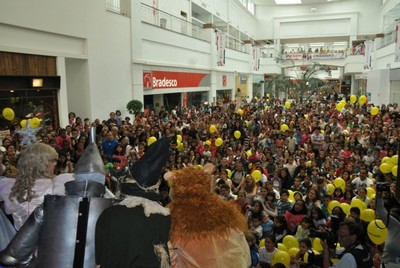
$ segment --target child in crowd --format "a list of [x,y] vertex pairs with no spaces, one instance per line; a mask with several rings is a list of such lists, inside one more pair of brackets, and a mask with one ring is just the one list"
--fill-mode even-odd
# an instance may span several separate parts
[[311,228],[314,227],[312,219],[307,215],[301,220],[301,222],[299,226],[298,226],[296,231],[295,236],[297,240],[300,240],[304,238],[308,238],[309,237]]
[[273,234],[275,235],[275,237],[277,242],[280,243],[281,243],[283,239],[288,233],[286,220],[284,216],[285,215],[279,215],[274,218]]
[[276,204],[278,215],[283,215],[287,212],[286,211],[290,209],[292,205],[292,202],[288,200],[289,196],[289,191],[285,189],[283,189],[281,193],[281,199],[277,201],[277,204]]
[[319,227],[325,228],[323,227],[327,225],[326,217],[325,215],[320,207],[319,207],[316,206],[311,209],[311,217],[313,221],[313,224],[316,229],[319,229]]
[[332,197],[331,196],[326,194],[327,195],[324,195],[322,204],[321,205],[321,209],[326,217],[327,218],[329,218],[330,214],[329,210],[328,209],[329,204],[332,200]]
[[255,216],[251,218],[251,220],[250,233],[254,235],[258,244],[259,240],[260,241],[263,235],[263,227],[261,226],[262,218],[259,216]]
[[299,240],[299,251],[296,255],[291,257],[291,267],[302,268],[309,268],[313,267],[312,262],[313,264],[315,255],[313,251],[312,252],[312,247],[311,240],[308,238],[304,238]]
[[263,232],[263,237],[266,234],[271,232],[274,226],[274,223],[267,214],[266,214],[262,216],[262,222],[261,224]]
[[271,234],[267,234],[264,239],[265,243],[265,246],[259,249],[259,261],[261,265],[266,264],[272,265],[272,259],[273,255],[279,250],[276,247],[276,240],[275,235]]
[[251,260],[251,264],[252,262],[251,268],[257,268],[259,264],[259,250],[256,241],[256,239],[254,235],[250,233],[246,233],[245,235],[247,243],[248,243],[250,250]]

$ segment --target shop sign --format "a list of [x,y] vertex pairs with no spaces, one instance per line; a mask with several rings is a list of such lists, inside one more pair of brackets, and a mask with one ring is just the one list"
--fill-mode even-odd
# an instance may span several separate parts
[[207,85],[207,81],[209,80],[209,75],[204,73],[196,73],[178,72],[156,71],[149,72],[143,72],[143,87],[146,89],[158,89],[175,88],[196,87],[205,86],[209,86],[209,81]]
[[228,76],[224,75],[222,77],[222,83],[225,88],[227,85],[227,77]]

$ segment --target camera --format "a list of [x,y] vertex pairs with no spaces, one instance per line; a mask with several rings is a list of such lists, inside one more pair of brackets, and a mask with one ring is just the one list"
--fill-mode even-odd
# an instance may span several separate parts
[[247,208],[245,209],[252,211],[255,209],[251,206],[249,205],[245,207]]
[[383,191],[389,192],[390,190],[390,186],[389,182],[377,182],[376,189],[376,190],[380,192],[385,192]]
[[315,229],[310,229],[310,238],[319,238],[322,240],[326,240],[327,244],[329,248],[334,248],[336,247],[336,243],[334,235],[330,232],[326,231],[319,231]]

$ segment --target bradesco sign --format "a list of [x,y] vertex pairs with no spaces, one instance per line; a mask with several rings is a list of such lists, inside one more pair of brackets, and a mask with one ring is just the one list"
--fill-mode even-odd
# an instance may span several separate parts
[[209,79],[209,75],[204,73],[197,73],[177,72],[155,71],[149,72],[143,72],[143,84],[144,88],[158,89],[175,88],[195,87],[206,86],[210,86]]

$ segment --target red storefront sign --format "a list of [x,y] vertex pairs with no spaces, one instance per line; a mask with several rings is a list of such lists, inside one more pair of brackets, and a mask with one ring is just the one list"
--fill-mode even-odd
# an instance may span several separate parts
[[173,88],[195,87],[204,86],[209,86],[207,85],[202,85],[203,79],[209,74],[201,73],[174,72],[158,71],[153,71],[149,72],[143,72],[143,87],[146,88],[158,89]]

